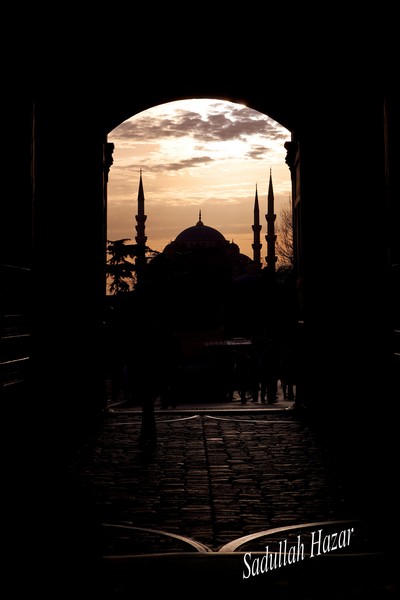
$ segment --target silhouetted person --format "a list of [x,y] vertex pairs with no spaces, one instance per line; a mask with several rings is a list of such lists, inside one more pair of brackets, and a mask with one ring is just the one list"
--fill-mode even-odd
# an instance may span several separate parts
[[283,394],[284,399],[294,400],[295,370],[295,361],[294,350],[291,348],[284,348],[283,350],[281,364],[281,372],[280,376]]
[[235,383],[235,387],[239,393],[241,402],[241,404],[245,404],[247,400],[248,394],[250,394],[253,400],[258,397],[258,384],[256,370],[256,365],[252,349],[253,348],[245,347],[236,352],[236,357],[234,371]]
[[138,442],[140,447],[146,450],[151,450],[156,447],[157,439],[157,431],[155,413],[155,402],[160,397],[165,397],[172,393],[172,387],[176,382],[177,356],[179,356],[178,341],[155,312],[145,313],[136,325],[133,332],[132,345],[134,349],[131,354],[129,365],[129,376],[131,384],[131,390],[133,401],[142,407],[142,417],[141,428]]
[[263,403],[267,402],[272,403],[276,401],[277,397],[277,384],[279,376],[279,358],[277,345],[273,338],[268,337],[260,348],[258,361],[259,369],[259,378],[261,393],[261,402]]

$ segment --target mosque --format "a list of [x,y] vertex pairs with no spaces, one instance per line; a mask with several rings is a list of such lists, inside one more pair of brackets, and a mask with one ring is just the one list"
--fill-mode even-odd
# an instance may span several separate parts
[[270,171],[266,220],[267,224],[265,267],[261,259],[261,236],[260,212],[257,187],[255,193],[252,230],[253,230],[253,257],[243,254],[236,243],[228,241],[220,231],[204,223],[200,209],[196,224],[183,229],[155,258],[147,259],[145,255],[147,238],[146,229],[145,199],[142,175],[140,171],[137,201],[136,228],[135,244],[143,248],[136,261],[137,289],[146,289],[146,305],[156,304],[155,311],[168,311],[168,320],[173,319],[178,330],[214,332],[223,330],[223,335],[249,335],[258,324],[254,321],[259,313],[254,307],[263,303],[264,309],[272,308],[269,301],[270,293],[266,283],[274,278],[277,258],[275,251],[276,236],[275,231],[274,195],[271,170]]
[[162,251],[151,258],[146,257],[147,245],[145,203],[142,172],[140,172],[137,201],[136,228],[135,244],[140,248],[136,262],[137,281],[134,292],[137,302],[132,330],[135,336],[139,326],[143,329],[143,339],[148,338],[149,331],[171,329],[177,337],[184,367],[180,376],[179,390],[191,389],[191,394],[216,399],[225,398],[227,391],[224,387],[229,378],[224,372],[239,360],[239,355],[247,358],[255,336],[260,336],[269,321],[278,321],[272,285],[276,269],[274,196],[271,171],[270,171],[266,220],[267,224],[265,267],[261,259],[261,233],[260,214],[257,185],[255,192],[252,229],[253,233],[253,257],[245,255],[236,243],[228,241],[220,231],[204,222],[200,209],[196,223],[182,230]]
[[[238,245],[233,242],[229,242],[220,231],[203,223],[200,209],[197,224],[188,227],[179,233],[176,238],[167,245],[162,252],[163,258],[176,263],[178,256],[190,256],[190,262],[193,268],[201,264],[210,267],[214,264],[226,266],[234,279],[246,274],[260,272],[262,268],[260,234],[262,227],[260,223],[260,213],[257,186],[256,187],[254,206],[253,237],[253,257],[251,258],[242,253]],[[268,199],[268,211],[265,216],[267,223],[267,254],[265,258],[268,271],[274,272],[277,259],[275,252],[275,245],[276,237],[274,227],[276,216],[274,212],[274,196],[271,170],[270,172]],[[147,239],[145,231],[147,216],[145,212],[145,201],[142,174],[140,170],[136,220],[136,233],[135,240],[138,246],[143,246],[142,263],[139,267],[139,273],[142,274],[146,264],[144,251]]]

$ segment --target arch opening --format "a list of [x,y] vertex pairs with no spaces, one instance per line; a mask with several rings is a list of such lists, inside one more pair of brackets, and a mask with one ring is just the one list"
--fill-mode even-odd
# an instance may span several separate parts
[[[108,240],[124,240],[129,245],[142,243],[152,255],[145,261],[147,272],[160,273],[160,261],[164,260],[162,283],[153,288],[152,305],[162,298],[163,309],[185,338],[185,357],[193,351],[193,346],[240,336],[250,338],[256,331],[266,309],[265,301],[266,277],[261,274],[270,267],[270,238],[277,238],[269,228],[286,204],[291,201],[291,178],[286,159],[285,143],[290,141],[291,132],[263,113],[238,103],[212,98],[196,98],[174,101],[147,109],[125,120],[108,135],[108,143],[113,144],[113,164],[108,181]],[[178,296],[188,306],[177,315]],[[136,258],[136,271],[132,290],[136,291],[139,270]],[[175,279],[178,269],[184,269],[185,278]],[[171,276],[171,263],[175,278],[166,282],[165,273]],[[231,277],[226,284],[226,267],[228,263]],[[276,316],[271,304],[269,322]],[[203,257],[205,249],[209,254],[206,262]],[[166,301],[166,291],[174,300]],[[194,276],[187,277],[188,268]]]
[[275,210],[278,220],[282,207],[291,199],[291,178],[285,159],[286,153],[285,142],[290,141],[291,132],[268,116],[245,105],[219,99],[197,98],[170,102],[147,109],[125,120],[108,134],[108,140],[113,146],[113,165],[110,170],[107,189],[108,206],[107,213],[107,240],[121,239],[134,240],[140,171],[143,177],[146,219],[145,227],[148,245],[159,252],[185,229],[195,224],[201,209],[204,224],[220,231],[225,238],[236,243],[244,254],[252,258],[254,203],[256,188],[259,200],[262,244],[262,261],[266,248],[266,221],[268,185],[271,171],[274,188]]

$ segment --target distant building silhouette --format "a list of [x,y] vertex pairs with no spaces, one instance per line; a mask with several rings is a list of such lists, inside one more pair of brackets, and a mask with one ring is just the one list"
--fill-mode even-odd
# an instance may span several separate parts
[[[145,269],[137,280],[148,301],[162,303],[163,308],[179,330],[201,331],[223,329],[231,334],[249,335],[257,325],[258,312],[253,309],[259,302],[264,306],[265,314],[264,320],[272,321],[277,317],[273,301],[273,283],[276,258],[275,254],[274,205],[272,178],[270,173],[268,198],[267,233],[266,237],[268,245],[267,266],[262,269],[260,233],[261,229],[258,190],[256,185],[253,216],[253,258],[243,254],[236,243],[227,240],[219,230],[204,223],[200,209],[197,223],[184,229],[153,258],[142,264]],[[145,247],[144,225],[145,221],[143,184],[141,172],[139,183],[137,215],[137,232],[136,241]]]
[[[262,266],[260,234],[262,227],[260,223],[260,216],[257,185],[256,188],[254,206],[254,218],[252,226],[253,234],[253,259],[242,253],[238,245],[233,242],[229,242],[218,230],[203,223],[200,209],[199,218],[196,224],[185,229],[172,241],[164,248],[163,253],[170,258],[176,254],[194,252],[198,260],[200,255],[206,256],[213,250],[214,260],[219,254],[219,260],[223,259],[229,264],[234,276],[240,276],[246,273],[252,273],[260,271]],[[145,252],[147,237],[145,233],[145,223],[147,218],[144,208],[145,201],[143,188],[142,171],[140,170],[139,186],[137,200],[136,229],[137,233],[135,239],[137,244],[143,247],[143,254],[138,257],[137,265],[140,273],[146,266]],[[267,253],[266,260],[268,269],[274,272],[277,259],[275,255],[275,245],[276,237],[274,227],[276,216],[274,212],[274,196],[272,184],[272,174],[270,173],[268,197],[268,211],[265,216],[267,221]]]

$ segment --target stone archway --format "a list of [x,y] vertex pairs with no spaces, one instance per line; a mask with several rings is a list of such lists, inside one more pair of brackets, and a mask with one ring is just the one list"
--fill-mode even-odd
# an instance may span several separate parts
[[[132,84],[118,85],[108,94],[101,86],[71,87],[68,94],[54,89],[18,104],[10,102],[6,110],[10,117],[10,155],[20,156],[17,166],[10,160],[10,173],[23,171],[24,177],[18,177],[18,194],[29,209],[29,174],[33,165],[33,261],[35,265],[34,294],[33,352],[38,389],[42,392],[42,383],[52,372],[50,389],[58,387],[58,370],[65,362],[65,373],[73,371],[84,385],[71,384],[60,390],[63,400],[58,404],[70,406],[71,396],[80,408],[93,403],[92,382],[102,373],[98,365],[96,335],[102,315],[105,195],[106,160],[105,153],[108,132],[128,115],[174,98],[213,97],[241,101],[275,119],[292,131],[293,142],[300,151],[299,173],[302,179],[296,178],[296,197],[300,192],[301,210],[300,244],[302,251],[304,314],[311,351],[305,366],[311,394],[317,403],[321,389],[332,399],[342,396],[343,379],[354,377],[354,351],[370,373],[374,373],[374,390],[379,390],[387,352],[387,258],[389,242],[385,225],[388,217],[384,178],[382,90],[378,88],[376,94],[365,94],[363,87],[347,86],[345,103],[339,85],[333,91],[318,82],[307,84],[299,95],[289,82],[279,84],[267,94],[254,82],[226,81],[216,85],[205,79],[186,83],[172,78],[167,88],[157,85],[139,90]],[[19,225],[17,215],[10,225],[8,239],[12,248],[18,238]],[[342,339],[346,340],[338,378],[336,349]],[[19,114],[24,115],[18,136],[13,138],[11,125]],[[363,382],[363,370],[359,368],[356,377],[369,397],[370,386]],[[53,407],[52,394],[46,392],[44,402]],[[82,258],[93,267],[88,271],[80,267]],[[32,105],[35,109],[35,128],[32,135]],[[91,366],[88,362],[91,356],[96,357]],[[318,347],[318,361],[313,362]]]
[[[388,391],[388,364],[392,359],[391,329],[399,309],[391,307],[388,264],[398,263],[398,142],[399,104],[390,63],[390,42],[383,45],[381,55],[365,57],[357,39],[329,64],[308,64],[301,50],[301,24],[289,36],[293,44],[283,58],[283,48],[274,49],[275,77],[266,67],[269,49],[262,34],[262,50],[247,71],[241,68],[239,40],[232,72],[226,73],[226,53],[214,65],[203,58],[190,72],[183,72],[179,61],[184,44],[178,39],[175,57],[166,50],[162,67],[151,65],[146,78],[136,77],[131,68],[112,81],[111,67],[119,58],[103,34],[92,47],[85,33],[76,59],[64,52],[59,62],[53,40],[41,40],[45,54],[55,57],[50,70],[41,62],[36,37],[40,34],[33,21],[25,33],[28,39],[17,66],[3,79],[2,132],[7,147],[3,160],[3,181],[14,185],[2,208],[12,205],[5,215],[1,241],[8,261],[31,266],[34,284],[26,291],[32,324],[31,386],[2,403],[7,429],[8,452],[5,487],[8,491],[9,555],[30,558],[25,562],[30,588],[46,585],[37,552],[37,539],[53,550],[45,556],[59,574],[71,576],[63,560],[71,558],[63,536],[71,519],[63,468],[65,456],[95,425],[101,403],[101,330],[103,287],[105,145],[108,132],[128,115],[175,98],[210,96],[242,101],[278,120],[292,132],[301,152],[301,229],[304,275],[304,316],[308,348],[305,358],[305,378],[318,424],[347,462],[360,498],[365,493],[368,506],[383,520],[379,523],[394,548],[398,527],[398,494],[393,474],[397,468],[397,425],[392,412],[392,399],[398,397],[398,375]],[[381,104],[386,97],[389,112],[385,121]],[[201,51],[204,40],[200,34],[196,41]],[[134,61],[131,48],[124,62]],[[135,56],[143,59],[143,47]]]

